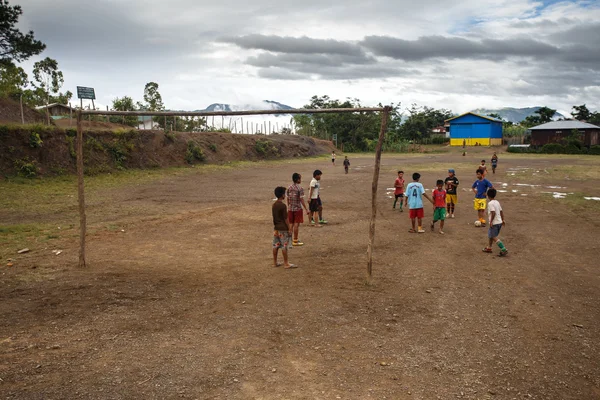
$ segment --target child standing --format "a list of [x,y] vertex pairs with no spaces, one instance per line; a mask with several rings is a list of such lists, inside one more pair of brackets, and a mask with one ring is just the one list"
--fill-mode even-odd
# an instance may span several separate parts
[[491,182],[484,178],[484,172],[480,169],[476,170],[477,180],[472,184],[472,189],[475,194],[474,204],[474,208],[478,214],[478,220],[484,227],[486,223],[485,217],[486,203],[486,194],[488,190],[494,188]]
[[335,162],[336,156],[335,151],[332,151],[331,159],[333,167],[334,165],[335,167]]
[[488,246],[483,249],[483,252],[492,253],[492,244],[495,242],[500,249],[499,256],[507,256],[508,251],[501,240],[499,238],[499,234],[502,227],[505,226],[505,220],[503,211],[501,205],[496,199],[497,191],[493,188],[488,190],[487,195],[489,199],[488,208],[489,225],[488,236],[489,241]]
[[308,213],[308,208],[304,199],[304,189],[300,186],[302,176],[298,173],[294,173],[292,176],[293,184],[289,186],[286,193],[287,197],[288,213],[288,219],[291,225],[293,236],[292,246],[301,246],[305,243],[300,242],[298,237],[299,235],[299,227],[302,222],[303,224],[303,207]]
[[443,230],[446,213],[446,191],[443,187],[445,182],[441,180],[437,180],[436,184],[437,188],[433,191],[434,209],[433,216],[433,220],[430,226],[432,232],[435,228],[435,224],[439,219],[440,225],[439,233],[444,234]]
[[459,180],[456,178],[454,169],[448,169],[449,176],[445,180],[446,189],[446,193],[447,213],[450,217],[450,218],[454,218],[454,214],[455,206],[457,203],[457,187],[459,184]]
[[287,207],[284,202],[286,190],[284,187],[276,187],[274,192],[277,199],[272,208],[272,214],[274,227],[273,246],[273,260],[275,268],[276,267],[283,265],[277,261],[279,248],[282,252],[284,261],[283,266],[287,269],[296,267],[295,265],[288,262],[288,250],[290,246],[290,225],[288,219]]
[[310,199],[309,210],[309,216],[311,219],[311,224],[315,224],[315,221],[319,221],[313,226],[320,227],[328,222],[322,219],[322,203],[320,197],[320,182],[322,174],[322,171],[318,170],[313,171],[313,178],[310,184],[310,190],[309,195]]
[[498,159],[496,152],[494,152],[492,158],[491,157],[492,169],[494,175],[497,167]]
[[348,174],[348,170],[349,170],[350,163],[347,156],[346,155],[343,163],[345,171],[345,174]]
[[[409,183],[406,189],[405,205],[409,205],[409,216],[411,220],[412,228],[408,231],[411,233],[422,233],[426,232],[422,228],[422,219],[424,216],[422,196],[425,196],[429,201],[433,203],[432,199],[426,194],[423,185],[419,183],[420,175],[419,173],[412,173],[413,182]],[[418,219],[418,230],[415,230],[415,219]]]
[[395,209],[398,199],[400,199],[400,203],[399,206],[400,212],[403,212],[403,206],[404,188],[405,180],[404,182],[403,176],[404,172],[402,171],[398,171],[398,176],[395,181],[394,185],[395,189],[394,196],[395,194],[395,200],[393,205],[393,209]]

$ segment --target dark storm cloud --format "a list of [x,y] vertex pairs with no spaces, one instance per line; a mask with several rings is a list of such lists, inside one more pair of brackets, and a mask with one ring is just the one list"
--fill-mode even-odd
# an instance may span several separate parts
[[588,44],[596,47],[600,47],[600,22],[594,22],[596,23],[580,24],[570,28],[553,34],[549,36],[549,39],[555,42],[561,43],[580,44]]
[[560,53],[558,48],[548,44],[533,40],[520,38],[500,40],[492,39],[485,39],[478,41],[454,37],[433,36],[423,37],[416,40],[407,40],[385,36],[368,36],[360,43],[367,49],[377,55],[405,61],[420,61],[433,58],[446,59],[504,58],[512,56],[519,56],[532,57],[547,56]]
[[352,56],[361,56],[365,53],[361,47],[353,43],[329,39],[315,39],[304,36],[302,37],[286,37],[271,35],[252,34],[238,37],[227,37],[219,39],[221,42],[230,43],[245,49],[251,49],[262,50],[279,53],[306,54],[336,54]]
[[274,67],[300,65],[311,65],[319,67],[334,67],[349,64],[373,64],[377,62],[375,58],[366,55],[352,56],[337,54],[326,55],[324,54],[279,54],[263,53],[256,56],[250,57],[246,60],[247,64],[258,67]]

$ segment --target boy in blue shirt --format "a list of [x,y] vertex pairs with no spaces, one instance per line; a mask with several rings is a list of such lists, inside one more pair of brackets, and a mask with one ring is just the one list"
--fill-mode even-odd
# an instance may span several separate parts
[[487,190],[493,188],[493,186],[491,182],[484,178],[484,171],[478,168],[476,172],[477,180],[472,184],[472,189],[475,194],[474,204],[474,208],[478,214],[478,220],[481,224],[481,226],[485,226],[486,222],[485,215],[486,205],[486,198]]
[[[408,205],[409,209],[409,215],[412,225],[412,229],[409,230],[410,233],[424,233],[425,231],[422,227],[422,219],[424,216],[422,195],[424,196],[433,204],[432,198],[426,194],[423,185],[419,183],[420,175],[419,173],[413,173],[413,182],[409,183],[405,191],[405,206]],[[418,219],[418,230],[415,230],[415,219]]]

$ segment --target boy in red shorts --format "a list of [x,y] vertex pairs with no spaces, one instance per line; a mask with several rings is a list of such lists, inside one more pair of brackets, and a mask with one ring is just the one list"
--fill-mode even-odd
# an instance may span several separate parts
[[[405,205],[408,205],[409,209],[409,215],[412,225],[412,229],[409,230],[410,233],[423,233],[425,232],[422,227],[422,220],[424,216],[422,196],[425,196],[433,205],[433,200],[426,194],[423,185],[419,183],[420,175],[419,173],[413,173],[413,182],[409,183],[405,192]],[[418,219],[418,230],[415,229],[415,219]]]
[[396,180],[394,185],[395,189],[394,193],[395,197],[395,200],[393,205],[393,209],[395,209],[397,203],[399,199],[399,206],[400,212],[403,212],[403,206],[404,188],[405,180],[404,182],[403,176],[404,172],[402,171],[398,171],[398,176]]
[[293,184],[288,187],[287,192],[288,218],[292,226],[293,236],[292,246],[301,246],[305,244],[299,241],[299,226],[303,221],[303,208],[307,212],[309,211],[304,199],[304,189],[300,186],[302,176],[298,173],[292,174]]

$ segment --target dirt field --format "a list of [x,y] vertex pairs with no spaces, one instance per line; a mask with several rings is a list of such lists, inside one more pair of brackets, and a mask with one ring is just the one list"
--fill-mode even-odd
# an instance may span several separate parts
[[[4,261],[0,269],[0,397],[8,399],[356,399],[600,399],[600,276],[598,269],[600,202],[582,197],[600,196],[600,158],[500,155],[499,172],[489,178],[499,190],[508,225],[501,233],[511,254],[505,258],[483,253],[487,230],[473,227],[472,193],[467,193],[482,155],[489,160],[491,153],[484,148],[462,157],[457,149],[441,154],[384,156],[379,187],[373,285],[365,285],[366,254],[373,156],[351,156],[351,174],[344,175],[342,166],[332,167],[327,159],[284,161],[232,168],[201,168],[126,179],[95,177],[88,179],[88,269],[77,269],[76,191],[71,181],[46,190],[44,184],[3,186],[6,200],[1,212],[0,250]],[[270,242],[272,233],[270,210],[275,185],[289,185],[292,172],[303,172],[305,188],[315,167],[324,170],[322,195],[328,227],[320,229],[301,227],[302,248],[293,248],[289,259],[301,267],[292,271],[272,267]],[[422,172],[424,185],[430,189],[449,167],[455,168],[462,185],[455,220],[447,220],[444,236],[435,233],[409,234],[408,212],[392,211],[387,188],[392,187],[397,169]],[[567,193],[563,199],[541,191]],[[31,252],[17,256],[17,249],[29,247]],[[426,206],[427,224],[433,211]]]

